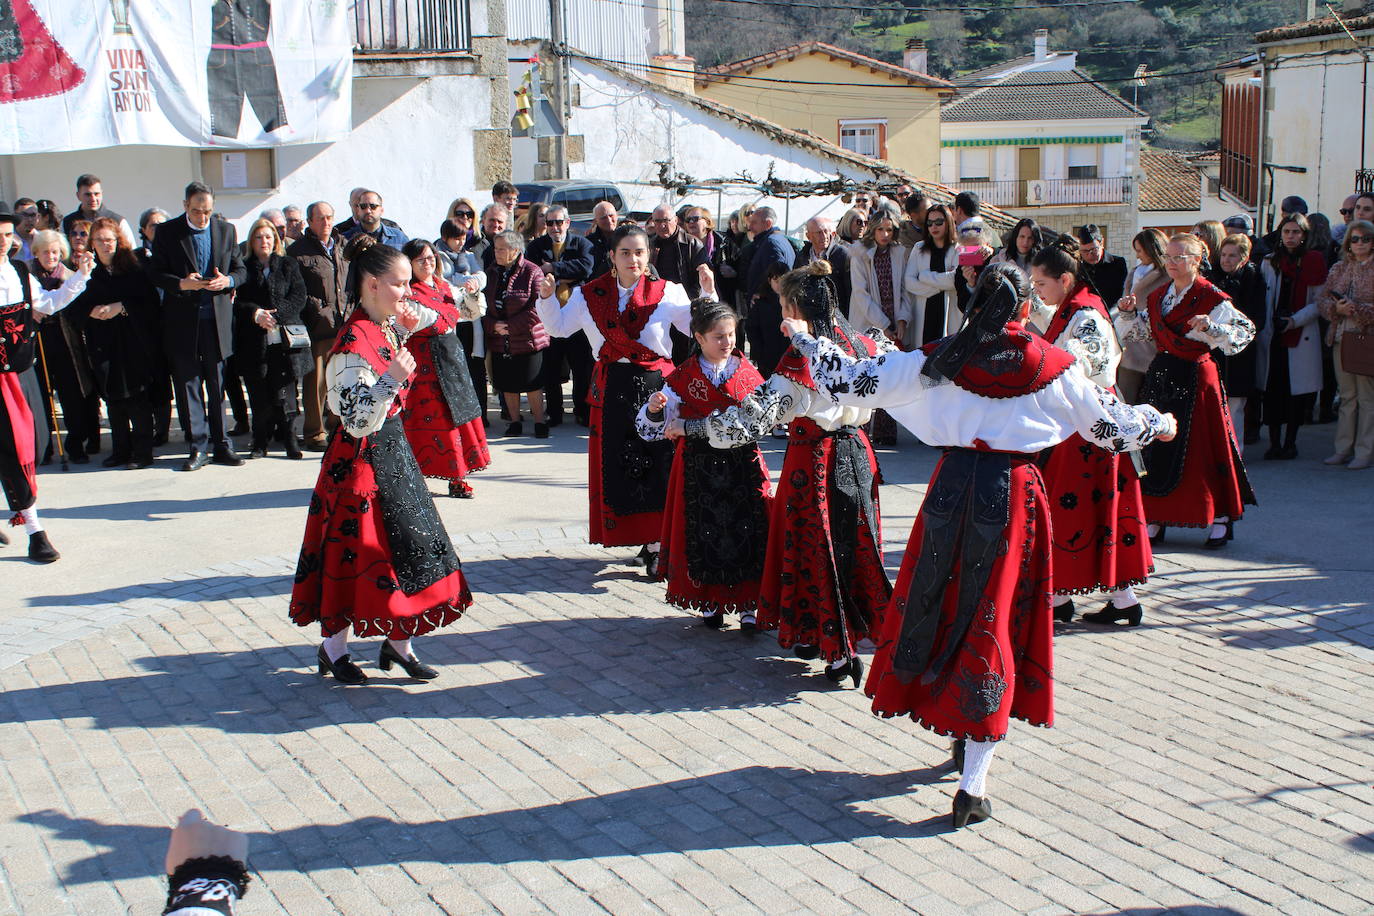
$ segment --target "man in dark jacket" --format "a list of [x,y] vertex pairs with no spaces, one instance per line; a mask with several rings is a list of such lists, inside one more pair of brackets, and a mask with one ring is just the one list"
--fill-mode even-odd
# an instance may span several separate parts
[[246,270],[237,248],[235,227],[214,215],[213,191],[197,180],[186,186],[183,215],[158,226],[148,267],[152,281],[164,291],[163,312],[164,344],[173,376],[184,391],[191,438],[191,453],[182,470],[195,471],[213,461],[235,467],[244,462],[235,454],[225,428],[223,377],[224,359],[232,354],[233,312],[232,289],[246,279]]
[[1106,253],[1102,232],[1096,224],[1089,224],[1079,228],[1076,233],[1079,244],[1082,278],[1102,300],[1108,309],[1113,308],[1125,292],[1129,269],[1123,257]]
[[700,241],[687,234],[679,225],[676,215],[670,206],[662,205],[654,210],[647,226],[650,236],[650,260],[662,280],[681,284],[691,299],[697,298],[701,293],[697,267],[707,263],[706,253]]
[[79,202],[78,208],[64,217],[62,221],[62,234],[70,236],[73,222],[80,220],[93,221],[99,218],[111,218],[119,224],[121,234],[129,243],[131,247],[137,247],[136,239],[130,226],[124,217],[104,205],[102,181],[97,175],[86,173],[76,179],[76,196]]
[[745,276],[743,295],[750,301],[746,323],[746,329],[752,361],[765,377],[770,376],[789,344],[778,329],[782,318],[780,301],[769,281],[770,270],[775,264],[790,270],[797,259],[795,250],[784,234],[776,225],[777,215],[771,207],[758,207],[749,215],[749,231],[754,234],[752,255]]
[[619,214],[611,202],[601,201],[593,208],[594,227],[586,234],[592,246],[594,262],[592,272],[592,278],[601,276],[610,271],[613,237],[619,223]]
[[[319,201],[309,205],[306,211],[307,231],[301,239],[291,244],[286,253],[299,263],[307,294],[306,305],[302,315],[311,337],[313,365],[302,381],[304,449],[323,452],[326,444],[325,362],[335,341],[336,333],[344,318],[347,265],[343,257],[344,238],[330,228],[335,213],[330,203]],[[337,422],[329,416],[329,427]]]
[[842,313],[848,318],[851,287],[849,252],[836,242],[835,224],[827,217],[815,217],[806,223],[806,237],[809,243],[796,257],[795,268],[802,268],[817,260],[827,260],[832,266],[831,278],[837,290],[838,303]]
[[[588,239],[570,233],[570,218],[566,208],[556,205],[549,208],[545,217],[545,235],[531,241],[524,257],[541,267],[543,273],[553,275],[557,282],[556,294],[560,304],[566,303],[574,288],[593,277],[594,256],[592,244]],[[580,331],[568,338],[552,337],[543,359],[547,423],[552,427],[563,423],[563,387],[565,363],[570,372],[573,384],[572,399],[574,418],[581,425],[586,425],[590,413],[585,399],[589,388],[594,359],[586,334]]]

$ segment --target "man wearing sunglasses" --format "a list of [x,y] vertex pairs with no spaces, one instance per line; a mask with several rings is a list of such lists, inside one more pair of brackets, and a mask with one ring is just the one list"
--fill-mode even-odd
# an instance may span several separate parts
[[[555,204],[545,213],[545,234],[529,243],[525,258],[540,266],[544,275],[552,275],[557,282],[556,295],[560,305],[565,304],[575,287],[591,279],[594,263],[593,245],[586,237],[570,233],[570,218],[566,208]],[[568,337],[552,337],[543,359],[544,383],[547,422],[550,427],[560,425],[564,418],[562,383],[569,372],[573,383],[572,400],[574,419],[581,425],[586,425],[589,412],[586,401],[594,360],[586,334],[580,331]]]
[[384,209],[381,194],[372,190],[364,190],[359,196],[354,210],[355,218],[355,225],[352,230],[344,232],[345,239],[350,241],[360,233],[368,233],[380,243],[399,249],[409,240],[407,234],[394,223],[383,219]]

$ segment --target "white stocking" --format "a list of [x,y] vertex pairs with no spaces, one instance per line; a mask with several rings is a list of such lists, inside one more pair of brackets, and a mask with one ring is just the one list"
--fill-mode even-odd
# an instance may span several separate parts
[[1154,523],[1149,523],[1147,526],[1147,537],[1152,538],[1158,536],[1161,526]]
[[1230,518],[1224,515],[1214,519],[1209,536],[1212,538],[1221,538],[1226,536],[1227,532],[1227,523]]
[[349,628],[346,626],[338,632],[323,639],[323,645],[326,655],[332,663],[348,653],[348,642]]
[[404,659],[410,659],[412,654],[411,644],[411,640],[408,638],[403,640],[387,639],[394,650]]
[[36,505],[27,509],[19,511],[24,525],[25,533],[31,536],[44,530],[43,526],[39,518]]
[[1118,609],[1128,608],[1139,603],[1131,585],[1112,593],[1111,602],[1112,606]]
[[962,772],[959,787],[970,795],[979,798],[984,797],[986,793],[986,778],[997,743],[992,741],[987,742],[967,740],[965,744],[964,766]]
[[828,667],[832,669],[838,669],[847,666],[850,662],[850,658],[842,658],[828,663]]
[[1072,603],[1072,596],[1068,593],[1055,593],[1053,597],[1053,606],[1057,608],[1067,604]]

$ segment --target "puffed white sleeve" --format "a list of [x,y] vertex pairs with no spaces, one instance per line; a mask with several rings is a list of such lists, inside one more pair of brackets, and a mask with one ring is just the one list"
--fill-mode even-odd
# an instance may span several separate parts
[[666,426],[678,417],[680,398],[671,388],[664,386],[661,390],[667,399],[667,403],[661,413],[656,416],[650,413],[648,402],[641,406],[636,418],[636,430],[640,437],[646,441],[655,441],[663,439]]
[[870,358],[858,359],[845,353],[829,338],[814,338],[806,334],[797,334],[792,339],[793,345],[808,358],[813,378],[822,392],[841,405],[870,408],[897,407],[920,400],[930,383],[920,376],[926,355],[919,351],[889,351]]
[[1133,341],[1153,342],[1154,338],[1148,317],[1147,306],[1142,303],[1133,311],[1124,311],[1118,309],[1113,324],[1119,340],[1122,344]]
[[438,320],[439,316],[437,312],[413,300],[408,300],[409,307],[414,310],[419,317],[417,324],[412,328],[408,328],[400,322],[393,320],[392,326],[398,337],[399,341],[403,344],[413,335],[434,325]]
[[[1228,356],[1234,355],[1240,352],[1253,341],[1256,331],[1253,322],[1236,308],[1230,300],[1226,300],[1212,309],[1207,316],[1207,326],[1201,330],[1189,329],[1186,336],[1191,339],[1204,343]],[[1315,314],[1315,307],[1309,306]]]
[[59,288],[52,290],[45,290],[31,274],[28,278],[32,309],[40,315],[50,316],[63,309],[78,297],[84,290],[87,284],[87,275],[79,271],[73,271]]
[[1102,448],[1117,453],[1140,449],[1152,443],[1169,429],[1169,424],[1157,409],[1149,405],[1132,406],[1124,402],[1112,392],[1089,380],[1076,365],[1061,375],[1047,391],[1059,388],[1059,397],[1052,399],[1069,412],[1070,423],[1085,440]]
[[691,299],[686,290],[680,283],[668,282],[665,286],[664,292],[657,308],[664,313],[670,323],[684,335],[691,336]]
[[568,337],[592,325],[589,311],[580,287],[574,289],[566,303],[560,307],[557,297],[539,298],[536,302],[536,310],[542,323],[549,334],[555,337]]
[[390,374],[378,375],[363,357],[350,353],[340,353],[330,357],[326,367],[327,399],[330,409],[337,415],[350,435],[361,437],[377,431],[385,422],[390,405],[401,386]]
[[1121,355],[1121,349],[1112,326],[1100,313],[1090,309],[1080,309],[1069,321],[1067,326],[1054,343],[1074,356],[1077,364],[1082,373],[1096,383],[1105,387],[1114,386]]
[[758,441],[779,425],[787,423],[806,412],[814,393],[779,374],[775,374],[738,404],[703,419],[685,421],[684,427],[687,437],[707,439],[714,448],[728,449]]

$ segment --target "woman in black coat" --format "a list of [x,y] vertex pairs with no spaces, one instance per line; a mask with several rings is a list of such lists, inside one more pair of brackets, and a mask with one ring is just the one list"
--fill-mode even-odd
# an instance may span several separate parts
[[[1206,278],[1228,297],[1241,312],[1254,323],[1257,334],[1266,324],[1266,283],[1258,264],[1250,260],[1251,240],[1243,234],[1233,234],[1225,237],[1218,247],[1218,265],[1206,274]],[[1247,399],[1260,394],[1257,377],[1257,359],[1259,348],[1253,345],[1232,356],[1225,356],[1213,350],[1238,444],[1244,442],[1244,416]]]
[[252,416],[252,443],[248,459],[265,457],[273,434],[280,435],[288,458],[300,459],[303,454],[294,429],[300,412],[298,393],[299,381],[314,366],[309,342],[303,347],[292,350],[284,340],[283,325],[300,325],[306,300],[305,284],[296,260],[285,256],[282,242],[270,220],[260,219],[254,223],[248,235],[247,279],[238,289],[234,305],[234,352],[238,369],[247,386]]
[[70,319],[84,338],[86,360],[97,390],[105,401],[112,434],[112,452],[102,463],[106,467],[146,468],[153,463],[153,412],[150,394],[159,362],[157,355],[159,301],[157,291],[122,234],[117,220],[103,218],[95,220],[90,231],[90,243],[98,261],[85,290],[67,309]]

